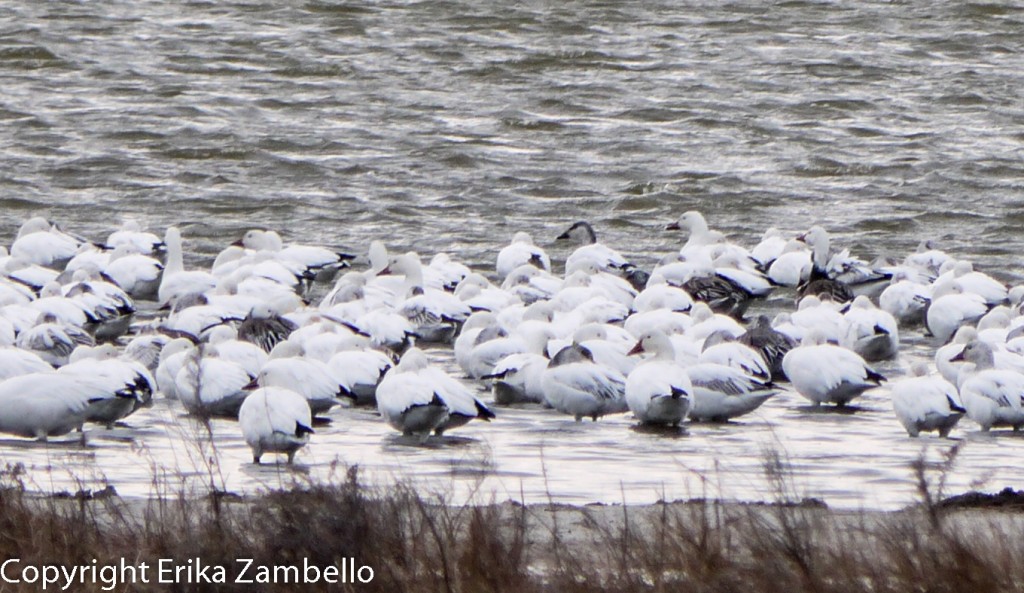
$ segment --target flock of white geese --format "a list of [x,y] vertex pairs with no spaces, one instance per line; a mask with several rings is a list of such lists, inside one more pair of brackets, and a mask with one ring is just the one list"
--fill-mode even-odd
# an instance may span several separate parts
[[[677,427],[687,421],[722,422],[751,412],[771,399],[783,381],[815,405],[843,406],[886,379],[869,365],[899,356],[899,331],[920,326],[935,339],[934,368],[921,362],[890,388],[895,415],[912,437],[929,430],[946,437],[964,415],[986,431],[993,427],[1024,428],[1024,287],[1009,287],[926,243],[901,261],[863,261],[833,246],[821,226],[798,235],[771,229],[749,250],[709,228],[702,214],[690,211],[667,228],[688,230],[687,242],[646,272],[600,241],[589,224],[579,221],[558,237],[573,245],[560,276],[554,273],[549,255],[522,231],[496,254],[494,269],[474,271],[442,252],[426,263],[414,252],[391,256],[378,240],[359,258],[316,246],[288,244],[273,230],[251,230],[218,254],[210,270],[185,269],[181,231],[171,226],[161,237],[129,222],[100,242],[86,240],[38,216],[23,223],[10,249],[0,248],[0,432],[36,439],[82,431],[86,422],[111,426],[158,396],[177,401],[190,415],[235,417],[257,464],[265,453],[286,453],[289,463],[314,432],[312,419],[338,405],[376,406],[384,420],[398,431],[424,440],[472,421],[495,419],[494,406],[526,403],[580,419],[631,412],[640,423]],[[777,289],[796,296],[794,310],[744,321],[748,307]],[[433,362],[421,344],[449,344],[465,377],[454,377]],[[158,303],[157,318],[133,321],[138,300]]]

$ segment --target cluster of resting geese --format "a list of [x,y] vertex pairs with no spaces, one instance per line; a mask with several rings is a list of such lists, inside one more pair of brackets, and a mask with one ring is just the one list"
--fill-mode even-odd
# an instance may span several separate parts
[[[1024,316],[1019,315],[1024,287],[1011,288],[926,244],[900,262],[865,262],[832,247],[828,233],[818,226],[798,236],[772,229],[749,251],[711,230],[699,212],[687,212],[667,228],[689,230],[687,242],[646,273],[597,239],[590,225],[579,221],[557,238],[580,245],[566,258],[563,276],[553,275],[548,254],[523,232],[497,253],[495,269],[479,274],[441,252],[425,265],[417,253],[392,255],[376,240],[360,258],[313,246],[284,243],[276,231],[252,230],[218,254],[210,270],[185,270],[180,230],[171,226],[162,238],[130,223],[97,244],[37,217],[24,222],[11,248],[0,255],[0,432],[40,439],[79,430],[88,422],[110,426],[150,402],[155,392],[178,401],[190,414],[235,417],[257,463],[265,452],[293,454],[309,441],[313,418],[340,404],[376,406],[384,420],[400,432],[423,439],[496,414],[477,395],[490,388],[496,405],[534,402],[580,420],[631,411],[640,423],[677,427],[686,420],[720,422],[749,413],[770,399],[784,380],[810,402],[842,407],[885,379],[868,365],[898,356],[899,329],[922,324],[937,343],[934,373],[923,363],[891,387],[893,408],[910,435],[933,430],[945,437],[964,414],[986,431],[994,426],[1024,427]],[[797,310],[743,322],[748,305],[781,286],[796,290]],[[456,363],[481,389],[473,388],[432,363],[421,344],[453,344]],[[133,323],[136,300],[159,304],[157,318]],[[318,282],[322,296],[314,304],[307,300]]]

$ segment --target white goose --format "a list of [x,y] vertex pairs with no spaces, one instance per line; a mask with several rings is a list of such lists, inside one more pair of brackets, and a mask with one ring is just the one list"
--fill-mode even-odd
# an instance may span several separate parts
[[111,233],[104,243],[106,247],[115,251],[121,248],[125,248],[127,252],[149,256],[155,254],[164,248],[164,242],[156,235],[143,229],[142,225],[137,220],[127,219],[123,223],[120,229]]
[[405,298],[398,307],[400,313],[409,320],[415,333],[423,342],[434,343],[447,343],[453,339],[459,324],[465,321],[471,313],[469,307],[454,295],[440,290],[424,287],[423,268],[418,256],[410,253],[394,257],[390,260],[387,271],[405,276],[404,287]]
[[51,371],[44,373],[32,373],[11,378],[0,383],[0,432],[44,441],[50,436],[59,436],[81,428],[88,416],[91,404],[98,402],[102,397],[97,395],[94,386],[75,377],[65,376]]
[[866,295],[857,296],[844,316],[846,327],[841,342],[842,346],[855,352],[868,362],[876,362],[894,358],[898,355],[899,341],[899,333],[897,321],[891,314],[875,307]]
[[938,375],[929,375],[927,363],[915,363],[911,369],[911,377],[904,379],[893,384],[891,390],[892,403],[896,416],[912,438],[917,436],[922,432],[937,431],[941,437],[947,437],[966,411],[960,403],[960,397],[955,386]]
[[794,348],[787,353],[783,360],[783,369],[796,391],[816,405],[824,403],[834,403],[841,408],[867,390],[877,387],[885,378],[870,368],[860,356],[849,350],[827,343],[828,337],[821,331],[816,329],[808,332],[800,346]]
[[481,378],[493,381],[492,388],[496,403],[504,406],[519,403],[540,403],[544,401],[542,378],[549,361],[545,354],[548,341],[555,336],[548,328],[538,328],[534,330],[521,333],[523,342],[527,351],[509,355],[497,362],[489,373]]
[[17,236],[11,247],[10,253],[12,257],[22,259],[32,264],[61,270],[76,254],[83,241],[77,239],[60,230],[44,218],[40,217],[33,217],[23,223],[19,229]]
[[29,329],[22,331],[16,339],[16,345],[20,348],[33,352],[55,367],[67,364],[71,353],[78,345],[95,346],[95,339],[78,326],[61,324],[51,314],[44,314],[39,319],[39,323]]
[[625,397],[627,405],[641,423],[669,425],[675,427],[685,420],[691,406],[693,389],[689,376],[675,361],[675,352],[672,342],[664,333],[655,331],[641,336],[635,347],[630,351],[630,355],[648,352],[654,355],[638,365],[628,376],[625,383]]
[[977,322],[989,309],[983,298],[977,294],[965,292],[963,288],[958,281],[951,279],[937,281],[933,288],[932,300],[926,314],[926,326],[940,344],[946,343],[953,335],[960,326]]
[[340,402],[336,399],[346,393],[327,365],[321,361],[302,357],[302,351],[300,345],[290,342],[282,342],[272,351],[267,362],[262,367],[255,381],[260,387],[279,387],[291,389],[304,396],[314,416],[325,413]]
[[995,426],[1011,426],[1016,431],[1024,427],[1024,374],[1014,371],[995,368],[994,356],[991,346],[978,340],[971,340],[954,360],[967,360],[958,379],[961,400],[969,418],[978,423],[984,432]]
[[362,349],[346,350],[337,352],[328,360],[327,365],[335,379],[344,390],[343,397],[348,397],[357,405],[376,406],[376,392],[386,373],[394,366],[394,362],[388,355],[381,351],[370,347],[368,342]]
[[903,325],[912,325],[924,323],[926,310],[932,298],[932,287],[913,280],[906,271],[900,270],[893,274],[890,285],[884,289],[879,298],[879,307],[893,316]]
[[156,387],[154,378],[145,367],[134,361],[120,359],[117,351],[110,343],[93,348],[81,346],[74,351],[70,363],[58,369],[57,373],[90,385],[106,396],[90,405],[87,421],[103,424],[109,428],[117,421],[129,415],[140,406],[149,402]]
[[771,264],[768,269],[767,274],[773,283],[782,286],[795,287],[807,281],[810,277],[812,266],[811,252],[807,249],[805,244],[796,240],[791,240],[786,243],[784,250]]
[[167,248],[167,259],[158,290],[158,300],[162,303],[169,303],[174,299],[190,295],[205,293],[217,287],[217,279],[210,273],[203,271],[186,271],[184,265],[181,234],[178,228],[172,226],[166,230],[164,242]]
[[241,405],[238,417],[240,429],[246,442],[252,450],[254,464],[259,464],[263,453],[286,453],[288,464],[292,464],[296,451],[309,443],[309,435],[313,433],[310,409],[304,397],[288,389],[280,387],[263,387],[252,392]]
[[551,268],[550,260],[545,251],[534,244],[531,236],[525,232],[517,232],[514,236],[512,242],[499,251],[496,262],[496,271],[499,277],[505,278],[515,269],[523,265],[529,265],[549,272]]
[[199,415],[237,417],[240,406],[249,393],[246,388],[252,380],[242,367],[229,361],[219,359],[216,355],[216,347],[208,346],[196,353],[186,356],[184,364],[175,377],[175,389],[179,399],[188,412]]
[[620,253],[602,244],[597,242],[596,234],[590,224],[584,221],[580,221],[575,223],[567,230],[557,237],[557,240],[571,240],[577,243],[583,243],[565,260],[566,269],[572,269],[584,261],[592,263],[602,270],[614,273],[620,273],[632,266]]
[[565,347],[552,358],[542,377],[542,387],[547,401],[555,410],[574,416],[577,422],[584,417],[590,417],[595,421],[600,417],[608,414],[625,412],[628,408],[625,399],[625,376],[618,371],[596,364],[590,350],[577,344]]
[[689,415],[690,419],[695,421],[724,422],[754,411],[778,392],[770,383],[755,378],[734,367],[712,363],[700,363],[688,366],[686,370],[693,387],[693,399]]

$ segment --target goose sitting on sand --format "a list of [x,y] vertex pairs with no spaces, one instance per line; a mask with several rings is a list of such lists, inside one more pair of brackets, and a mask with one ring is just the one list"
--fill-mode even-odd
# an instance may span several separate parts
[[595,363],[593,355],[586,347],[575,344],[562,348],[551,360],[542,377],[542,386],[547,402],[557,411],[571,415],[579,422],[584,417],[589,417],[595,421],[600,417],[608,414],[625,412],[628,408],[625,399],[625,377],[621,372]]
[[647,352],[653,356],[636,366],[627,378],[625,384],[625,397],[627,405],[641,423],[667,425],[676,427],[685,420],[691,406],[693,389],[689,376],[675,361],[675,351],[672,343],[666,334],[657,331],[643,335],[628,354],[632,355]]
[[298,449],[309,443],[309,435],[315,432],[312,428],[311,411],[304,396],[282,387],[263,387],[252,392],[241,405],[238,416],[240,429],[246,442],[252,450],[254,464],[259,464],[263,453],[283,453],[287,455],[287,463],[291,464]]
[[996,368],[993,350],[987,343],[977,340],[971,340],[953,360],[963,360],[967,362],[962,369],[958,379],[961,401],[969,418],[979,424],[983,431],[988,431],[993,427],[1010,426],[1016,431],[1024,427],[1024,374],[1015,371]]
[[941,437],[947,437],[966,411],[960,403],[960,397],[955,386],[947,381],[939,375],[929,375],[927,363],[920,362],[912,365],[911,376],[892,385],[891,394],[895,414],[910,436],[915,438],[922,432],[937,431]]
[[823,403],[833,403],[841,408],[868,390],[879,386],[885,378],[870,368],[858,354],[844,348],[828,343],[827,336],[819,330],[813,328],[804,338],[801,345],[789,351],[783,359],[783,368],[796,391],[816,406]]

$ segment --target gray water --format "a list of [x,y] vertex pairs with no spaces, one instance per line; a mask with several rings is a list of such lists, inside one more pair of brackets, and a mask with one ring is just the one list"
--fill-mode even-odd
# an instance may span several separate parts
[[[1020,281],[1024,184],[1024,4],[1004,2],[643,2],[326,2],[15,1],[0,5],[0,148],[0,239],[9,244],[21,220],[40,212],[89,237],[101,238],[127,216],[156,229],[182,225],[191,266],[208,264],[218,249],[250,226],[274,227],[289,239],[363,252],[371,238],[385,238],[393,250],[446,251],[483,270],[516,230],[528,230],[560,258],[567,252],[550,241],[574,219],[590,219],[602,238],[645,266],[683,241],[661,228],[685,210],[698,209],[736,241],[751,245],[769,225],[795,231],[820,223],[863,257],[906,254],[924,237],[1006,281]],[[248,491],[333,475],[339,463],[355,463],[383,479],[415,479],[456,493],[571,502],[638,500],[710,495],[760,499],[770,495],[760,469],[766,449],[782,450],[792,462],[796,489],[842,507],[893,508],[914,499],[909,463],[924,451],[934,461],[951,445],[937,439],[907,440],[880,388],[852,416],[809,413],[794,394],[784,393],[741,423],[695,427],[677,438],[633,431],[627,415],[581,425],[540,409],[501,410],[495,423],[470,425],[443,443],[421,449],[401,442],[367,410],[340,410],[299,458],[309,474],[247,466],[248,454],[231,422],[214,424],[219,466],[209,470],[198,447],[184,444],[193,428],[166,402],[129,419],[132,428],[94,434],[88,449],[4,441],[0,453],[6,462],[24,462],[40,487],[58,489],[107,480],[124,494],[149,494],[155,471]],[[956,434],[967,437],[950,488],[1021,486],[1024,440],[1005,434],[980,436],[967,421]],[[930,356],[931,348],[912,332],[903,358],[884,370],[897,377],[912,358]]]

